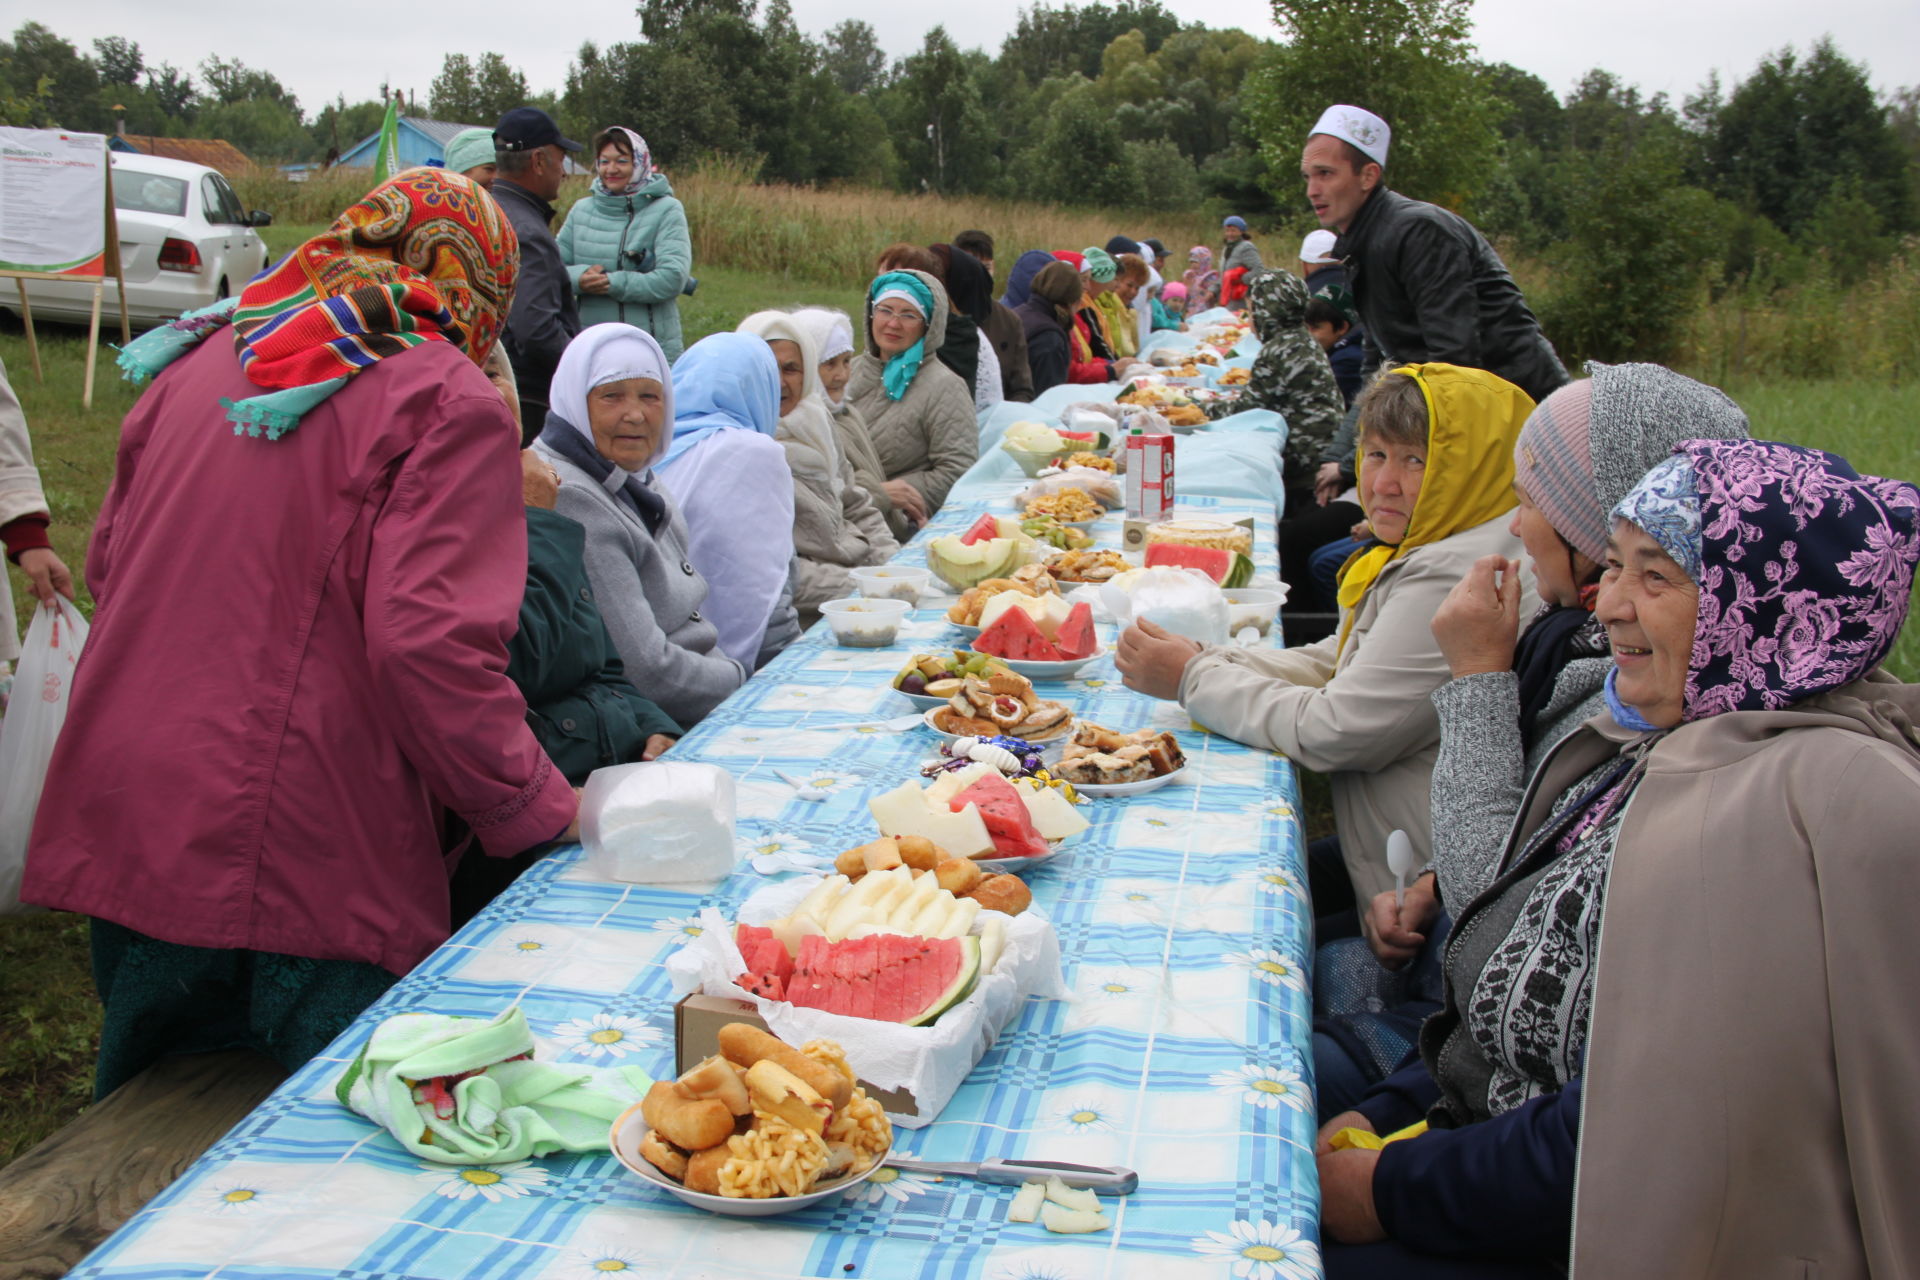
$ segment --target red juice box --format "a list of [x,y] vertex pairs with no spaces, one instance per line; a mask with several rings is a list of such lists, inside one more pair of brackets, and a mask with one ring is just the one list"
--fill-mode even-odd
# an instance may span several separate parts
[[1164,518],[1175,504],[1174,455],[1176,437],[1170,434],[1147,434],[1136,431],[1124,439],[1127,467],[1125,479],[1125,514],[1128,519],[1157,520]]

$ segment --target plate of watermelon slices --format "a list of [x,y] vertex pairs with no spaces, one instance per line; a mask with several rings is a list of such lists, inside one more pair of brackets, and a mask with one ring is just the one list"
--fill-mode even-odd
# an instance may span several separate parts
[[1011,595],[994,615],[1002,597],[995,597],[983,613],[984,628],[972,641],[972,651],[1001,659],[1017,673],[1031,680],[1067,679],[1083,667],[1101,657],[1105,650],[1096,637],[1091,607],[1086,603],[1069,605],[1058,595],[1028,598]]
[[1012,670],[1031,681],[1064,680],[1071,678],[1083,668],[1104,656],[1107,651],[1104,646],[1097,646],[1093,652],[1081,657],[1058,660],[1027,660],[1008,656],[1003,659]]

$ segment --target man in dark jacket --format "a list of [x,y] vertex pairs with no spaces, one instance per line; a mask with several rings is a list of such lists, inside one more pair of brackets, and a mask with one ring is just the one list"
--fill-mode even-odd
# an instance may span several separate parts
[[567,154],[582,151],[580,144],[564,137],[552,119],[539,108],[523,107],[505,112],[494,133],[498,167],[492,194],[518,233],[521,257],[520,273],[502,339],[518,381],[524,420],[537,425],[545,420],[551,378],[563,350],[581,328],[569,278],[552,233],[553,201],[559,194]]
[[1361,108],[1337,104],[1324,113],[1307,141],[1301,162],[1309,200],[1322,225],[1341,234],[1333,255],[1346,261],[1349,286],[1366,333],[1368,373],[1381,364],[1438,361],[1488,370],[1519,386],[1537,401],[1568,381],[1566,372],[1500,257],[1470,223],[1448,210],[1399,195],[1383,185],[1390,133],[1385,121]]

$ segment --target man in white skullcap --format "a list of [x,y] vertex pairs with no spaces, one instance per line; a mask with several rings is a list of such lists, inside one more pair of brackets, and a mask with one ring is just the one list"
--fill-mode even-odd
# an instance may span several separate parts
[[1323,227],[1339,233],[1329,256],[1344,261],[1353,306],[1366,329],[1367,372],[1383,363],[1443,362],[1486,369],[1518,385],[1537,401],[1568,381],[1568,375],[1498,254],[1471,224],[1452,211],[1398,194],[1384,184],[1392,130],[1378,115],[1355,105],[1335,104],[1323,113],[1306,141],[1301,162],[1307,197]]

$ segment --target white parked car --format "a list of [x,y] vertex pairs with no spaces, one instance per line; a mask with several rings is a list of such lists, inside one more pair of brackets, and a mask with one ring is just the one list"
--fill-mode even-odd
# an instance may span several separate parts
[[[147,328],[241,291],[267,263],[268,251],[254,228],[271,224],[270,214],[244,210],[235,191],[219,171],[203,165],[144,154],[113,152],[111,158],[120,252],[125,273],[128,312],[136,328]],[[87,322],[93,285],[29,279],[27,289],[34,319]],[[118,330],[118,305],[115,285],[110,279],[102,293],[102,335]],[[18,312],[18,291],[0,288],[0,306]]]

